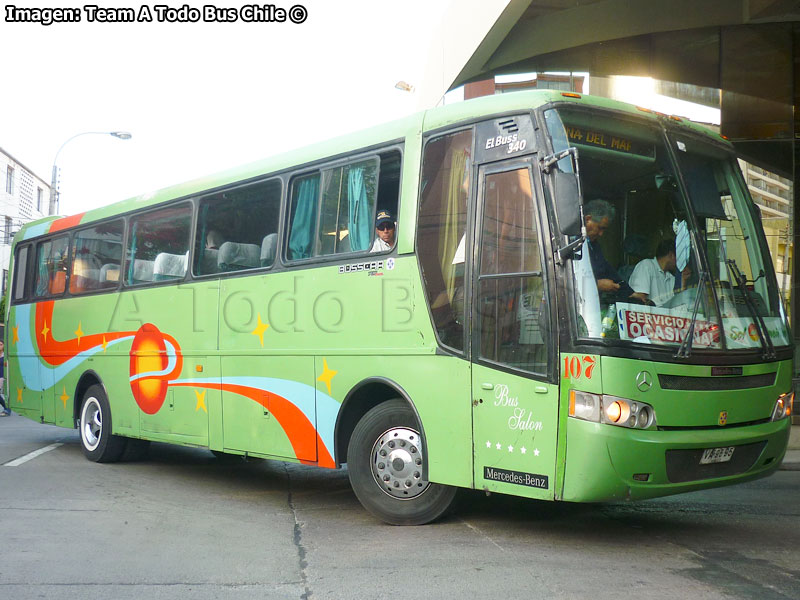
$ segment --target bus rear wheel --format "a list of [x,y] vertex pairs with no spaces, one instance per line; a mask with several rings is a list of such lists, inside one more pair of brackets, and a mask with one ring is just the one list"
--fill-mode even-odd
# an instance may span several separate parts
[[80,434],[83,453],[90,460],[96,462],[115,462],[119,460],[126,448],[126,439],[122,437],[111,434],[112,424],[110,407],[103,387],[99,385],[93,385],[85,393],[82,400],[80,416]]
[[421,525],[432,521],[444,515],[452,505],[457,488],[429,482],[424,478],[425,447],[413,412],[402,399],[393,399],[377,406],[365,414],[355,427],[348,446],[348,472],[351,485],[358,499],[367,510],[380,519],[393,525]]

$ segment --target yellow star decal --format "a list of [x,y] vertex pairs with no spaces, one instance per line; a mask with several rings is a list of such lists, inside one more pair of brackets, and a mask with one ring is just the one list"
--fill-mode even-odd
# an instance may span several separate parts
[[207,413],[207,408],[205,402],[206,389],[201,392],[196,390],[195,389],[195,393],[197,397],[196,412],[201,408]]
[[47,333],[51,330],[47,327],[46,320],[44,323],[44,327],[41,333],[43,336],[45,343],[47,339]]
[[331,393],[331,384],[332,378],[339,372],[334,370],[329,369],[326,359],[323,358],[323,373],[316,379],[319,381],[323,381],[326,385],[329,396]]
[[17,402],[19,403],[23,403],[22,390],[22,388],[17,388]]
[[78,346],[80,346],[80,340],[84,333],[81,328],[81,323],[79,320],[79,325],[77,329],[74,333],[75,334],[77,338]]
[[16,343],[19,342],[19,335],[18,333],[19,325],[17,325],[12,328],[13,334],[13,338],[12,343]]
[[104,354],[105,353],[108,345],[108,343],[106,340],[105,336],[103,335],[102,339],[102,343],[101,345],[103,349]]
[[262,322],[259,314],[257,315],[258,323],[255,329],[250,333],[259,337],[260,343],[263,348],[264,345],[264,341],[263,337],[264,333],[269,327],[269,325]]
[[66,406],[69,399],[69,398],[64,385],[62,395],[58,397],[63,403],[65,410]]

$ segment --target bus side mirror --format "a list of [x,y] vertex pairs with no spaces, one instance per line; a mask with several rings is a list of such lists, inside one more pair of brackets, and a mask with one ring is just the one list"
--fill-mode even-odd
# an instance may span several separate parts
[[555,170],[553,174],[555,211],[558,229],[563,234],[569,236],[580,236],[582,232],[581,200],[577,174]]
[[558,229],[562,234],[572,237],[581,236],[583,232],[583,223],[581,213],[582,204],[577,155],[577,148],[571,147],[565,150],[546,157],[541,161],[542,172],[553,175],[553,199]]

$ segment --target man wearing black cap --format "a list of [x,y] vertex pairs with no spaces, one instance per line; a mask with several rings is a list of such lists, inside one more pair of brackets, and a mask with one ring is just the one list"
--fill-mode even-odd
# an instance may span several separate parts
[[393,215],[388,210],[380,210],[376,217],[376,238],[369,252],[379,252],[391,250],[395,243],[395,223]]

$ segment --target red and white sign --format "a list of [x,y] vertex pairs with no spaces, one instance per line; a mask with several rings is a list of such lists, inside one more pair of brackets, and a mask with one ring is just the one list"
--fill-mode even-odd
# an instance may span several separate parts
[[[648,307],[619,303],[617,307],[621,339],[628,339],[645,338],[652,343],[681,343],[687,335],[691,321],[690,316],[676,316],[670,313],[669,309],[661,309],[654,307]],[[695,347],[713,347],[719,345],[719,325],[699,318],[695,320],[692,344]]]

